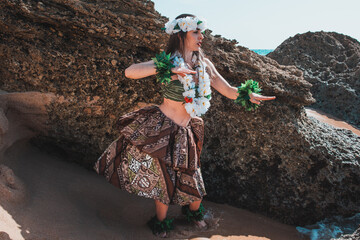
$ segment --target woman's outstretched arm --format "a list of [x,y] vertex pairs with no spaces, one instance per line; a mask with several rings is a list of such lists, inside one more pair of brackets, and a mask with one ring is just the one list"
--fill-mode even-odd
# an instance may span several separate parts
[[236,87],[232,87],[218,72],[211,61],[209,59],[205,58],[205,62],[210,69],[213,76],[212,77],[211,86],[217,90],[220,93],[226,97],[232,99],[236,99],[238,95]]
[[150,60],[150,61],[134,64],[125,69],[125,76],[128,78],[134,79],[138,79],[150,76],[156,74],[156,70],[155,65],[153,60]]
[[[155,64],[153,60],[136,64],[133,64],[125,70],[125,76],[128,78],[134,79],[138,79],[150,76],[156,74],[156,68]],[[185,77],[185,74],[196,74],[196,71],[193,71],[185,68],[177,67],[176,67],[171,69],[172,72],[176,74],[184,75]],[[174,78],[172,79],[176,78],[178,77],[172,77]]]
[[[205,57],[205,61],[208,66],[211,70],[211,71],[214,76],[212,76],[211,86],[214,88],[220,93],[226,97],[234,100],[238,97],[239,93],[237,92],[238,90],[237,88],[230,85],[218,72],[211,61]],[[262,100],[272,100],[276,98],[275,96],[263,96],[259,94],[254,93],[250,93],[250,101],[256,104],[260,104],[261,99]]]

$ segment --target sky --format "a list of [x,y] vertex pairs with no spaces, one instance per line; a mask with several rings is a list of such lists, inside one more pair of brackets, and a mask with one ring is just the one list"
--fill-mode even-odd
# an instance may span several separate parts
[[155,8],[160,14],[169,18],[172,20],[177,16],[183,13],[190,13],[206,19],[208,28],[213,31],[212,35],[219,34],[228,39],[236,39],[240,45],[252,49],[274,49],[288,38],[294,36],[299,33],[322,31],[336,32],[344,34],[354,38],[360,41],[360,0],[152,0],[155,4]]

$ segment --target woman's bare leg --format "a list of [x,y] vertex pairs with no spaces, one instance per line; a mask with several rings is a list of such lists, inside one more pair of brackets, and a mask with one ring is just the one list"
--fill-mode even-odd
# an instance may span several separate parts
[[[200,201],[195,201],[191,203],[190,202],[189,209],[192,211],[197,211],[199,208],[201,203],[201,199]],[[205,221],[203,220],[199,221],[196,221],[194,222],[199,228],[203,228],[202,229],[207,227],[207,225]]]
[[166,217],[168,209],[168,206],[157,200],[155,200],[156,210],[156,214],[157,218],[159,221],[163,221]]

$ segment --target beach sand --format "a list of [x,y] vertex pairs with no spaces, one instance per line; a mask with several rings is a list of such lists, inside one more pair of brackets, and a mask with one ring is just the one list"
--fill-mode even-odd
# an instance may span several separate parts
[[325,113],[319,110],[312,109],[310,108],[306,108],[306,112],[309,117],[313,117],[322,122],[324,122],[337,128],[341,128],[350,130],[357,135],[360,136],[360,129],[356,128],[353,126],[345,122],[340,119],[333,116]]
[[[22,140],[13,145],[6,153],[1,163],[13,170],[14,174],[25,186],[26,195],[17,198],[16,201],[1,203],[0,210],[0,239],[84,239],[156,239],[146,225],[146,221],[155,214],[153,200],[139,197],[118,189],[106,182],[105,178],[76,164],[45,153],[34,147],[27,140]],[[179,206],[172,205],[169,209],[169,216],[175,218],[176,228],[170,237],[174,239],[254,239],[259,240],[274,239],[301,239],[295,228],[248,211],[226,205],[205,201],[204,205],[213,216],[209,222],[212,226],[209,230],[199,231],[193,226],[187,223],[181,215]]]
[[[155,214],[153,200],[135,196],[116,188],[107,182],[104,177],[98,175],[93,171],[89,171],[67,159],[48,154],[31,145],[28,140],[20,140],[11,146],[5,153],[0,162],[0,239],[11,239],[15,240],[28,239],[36,240],[43,239],[91,240],[96,239],[156,239],[146,225],[147,220]],[[292,240],[303,239],[293,226],[286,225],[261,215],[227,205],[204,201],[204,205],[208,212],[207,219],[211,229],[200,231],[187,222],[181,215],[179,206],[170,206],[168,215],[175,218],[176,229],[170,234],[170,239],[199,239],[266,240]],[[313,110],[307,109],[308,115],[337,126],[347,128],[355,132],[360,131],[343,122],[322,115]]]

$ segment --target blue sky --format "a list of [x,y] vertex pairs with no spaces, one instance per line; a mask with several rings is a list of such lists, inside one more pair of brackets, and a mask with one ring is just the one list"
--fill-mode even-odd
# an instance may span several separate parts
[[299,33],[322,31],[333,31],[347,35],[360,41],[360,0],[261,0],[153,0],[155,8],[162,15],[172,19],[182,13],[190,13],[206,18],[208,27],[215,34],[219,34],[228,39],[236,39],[240,45],[252,49],[274,49],[286,39]]

